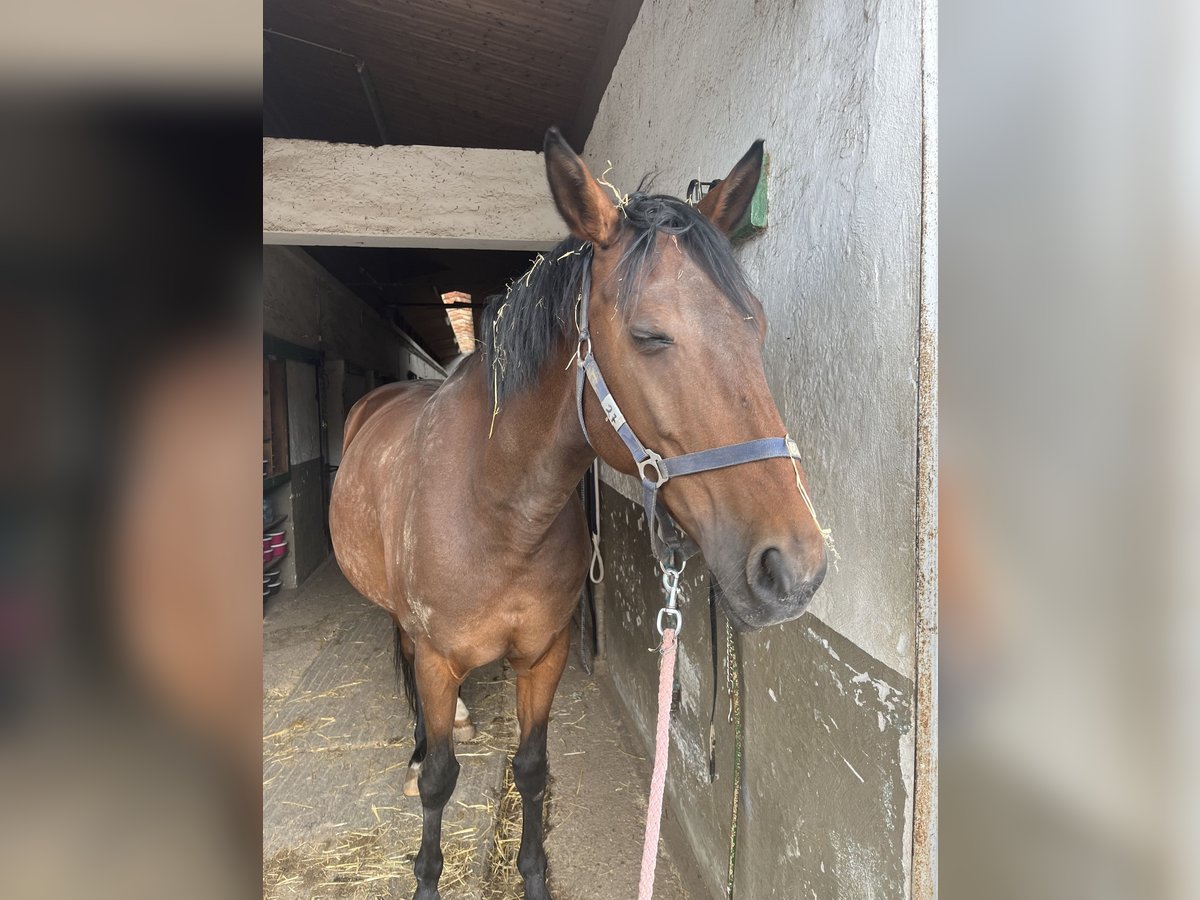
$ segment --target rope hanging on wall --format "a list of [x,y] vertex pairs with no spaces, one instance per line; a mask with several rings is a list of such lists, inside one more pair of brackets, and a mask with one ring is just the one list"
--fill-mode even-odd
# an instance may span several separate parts
[[738,639],[731,624],[726,621],[726,670],[730,709],[729,718],[734,728],[734,773],[727,880],[726,885],[726,900],[733,900],[736,876],[736,855],[741,791],[742,787],[744,738],[742,717],[741,688],[742,681],[739,656],[737,647]]
[[[742,681],[737,637],[730,623],[726,619],[725,648],[725,687],[729,704],[728,720],[734,727],[734,765],[727,875],[725,890],[725,900],[733,900],[736,874],[737,839],[743,770],[744,733],[742,719]],[[716,763],[716,732],[715,719],[719,686],[719,647],[717,611],[720,586],[710,570],[709,576],[710,631],[712,658],[713,692],[709,734],[709,783],[717,780]]]

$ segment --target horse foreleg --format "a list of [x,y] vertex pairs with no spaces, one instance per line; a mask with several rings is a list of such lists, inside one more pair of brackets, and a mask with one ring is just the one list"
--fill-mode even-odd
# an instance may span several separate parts
[[414,750],[410,759],[403,790],[405,796],[410,797],[419,796],[418,779],[423,762],[427,754],[427,738],[420,696],[419,693],[416,698],[414,737]]
[[522,837],[518,857],[518,868],[523,878],[526,900],[549,900],[546,879],[547,862],[544,847],[543,809],[548,775],[547,752],[547,726],[552,701],[567,659],[570,639],[568,630],[564,629],[555,639],[549,651],[534,665],[524,670],[514,665],[517,677],[517,708],[521,736],[518,750],[513,759],[514,781],[523,801]]
[[[419,796],[418,780],[420,771],[427,752],[427,737],[419,693],[416,699],[414,738],[414,750],[411,756],[404,787],[404,796],[413,797]],[[468,742],[474,739],[477,732],[464,703],[460,697],[456,704],[456,710],[452,735],[456,743]]]
[[416,649],[415,668],[427,749],[425,758],[420,766],[418,785],[423,811],[423,828],[421,845],[413,866],[418,884],[413,900],[439,900],[438,883],[443,867],[443,855],[441,847],[441,829],[443,810],[453,792],[460,768],[455,756],[452,735],[455,717],[458,684],[445,660],[422,645]]

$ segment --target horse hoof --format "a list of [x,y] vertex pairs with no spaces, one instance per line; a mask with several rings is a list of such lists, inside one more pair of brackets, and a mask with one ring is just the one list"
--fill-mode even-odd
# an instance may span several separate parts
[[440,900],[440,894],[436,887],[429,888],[419,885],[414,896],[414,900]]
[[419,797],[419,792],[418,779],[421,765],[419,762],[410,764],[407,773],[404,785],[403,792],[406,797]]
[[524,887],[524,900],[552,900],[551,896],[546,886],[544,878],[533,879],[525,880]]

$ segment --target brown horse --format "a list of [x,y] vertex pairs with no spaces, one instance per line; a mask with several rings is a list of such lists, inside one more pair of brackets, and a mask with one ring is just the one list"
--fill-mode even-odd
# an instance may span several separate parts
[[[677,199],[636,193],[613,202],[554,128],[544,143],[547,174],[554,200],[573,236],[536,262],[484,315],[484,346],[442,384],[389,385],[361,399],[347,419],[346,448],[331,500],[330,523],[337,560],[359,592],[389,611],[399,627],[400,649],[414,679],[417,746],[413,759],[423,811],[423,837],[415,863],[418,900],[439,897],[441,819],[459,772],[453,745],[457,690],[472,669],[505,657],[515,672],[520,739],[513,761],[514,781],[523,799],[523,829],[518,861],[527,899],[548,898],[543,833],[547,727],[551,703],[568,655],[570,622],[589,563],[590,541],[575,486],[597,455],[615,469],[634,475],[634,460],[594,394],[578,398],[580,304],[590,311],[590,349],[635,434],[664,457],[786,434],[765,378],[761,350],[766,328],[762,307],[749,291],[726,235],[745,213],[761,174],[761,141],[694,208]],[[737,628],[754,628],[795,619],[803,612],[826,571],[823,538],[801,495],[794,459],[758,458],[662,484],[661,501],[700,549],[721,585],[725,611]]]

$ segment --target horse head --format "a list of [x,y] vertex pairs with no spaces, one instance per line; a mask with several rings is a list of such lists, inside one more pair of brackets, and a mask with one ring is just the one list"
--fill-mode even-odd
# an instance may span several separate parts
[[[624,198],[602,186],[554,128],[546,136],[545,153],[548,178],[556,206],[574,236],[592,245],[589,309],[590,349],[629,427],[645,446],[670,457],[766,438],[782,438],[788,433],[766,381],[762,352],[768,323],[736,260],[728,236],[747,211],[762,173],[763,153],[761,140],[694,207],[675,198],[636,193]],[[825,541],[801,486],[804,474],[795,456],[775,456],[673,478],[662,484],[661,501],[698,547],[720,583],[724,609],[738,629],[755,629],[792,620],[803,614],[826,572]],[[639,474],[630,451],[610,426],[596,396],[584,391],[583,418],[594,449],[607,464],[629,475]]]

